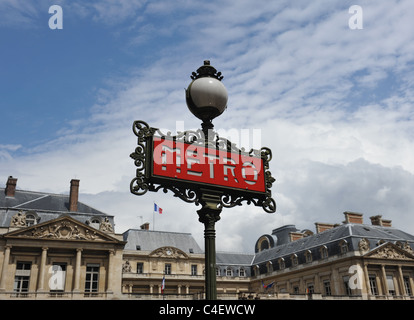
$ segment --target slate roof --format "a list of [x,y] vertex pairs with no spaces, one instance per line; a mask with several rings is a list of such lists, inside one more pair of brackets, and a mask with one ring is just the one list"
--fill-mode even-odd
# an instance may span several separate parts
[[221,252],[217,252],[216,255],[216,264],[219,265],[241,265],[250,266],[253,260],[254,256],[254,254],[241,253]]
[[270,248],[256,253],[252,264],[255,265],[268,261],[277,262],[279,258],[283,258],[289,262],[291,254],[298,254],[299,264],[303,262],[304,257],[303,253],[309,250],[313,254],[314,259],[318,259],[320,255],[320,249],[323,245],[327,247],[329,255],[340,253],[340,248],[339,243],[342,239],[347,241],[349,251],[353,251],[358,250],[358,243],[361,238],[367,238],[370,243],[370,249],[375,248],[380,240],[392,242],[400,241],[404,242],[407,241],[414,249],[414,236],[393,227],[385,227],[373,225],[357,224],[347,223],[325,231],[300,239]]
[[177,248],[188,254],[191,253],[190,248],[194,254],[202,254],[203,252],[191,234],[189,233],[168,232],[162,231],[155,231],[140,229],[130,229],[123,233],[123,239],[128,243],[124,246],[126,250],[137,250],[137,246],[139,246],[140,250],[147,251],[152,251],[159,248],[168,246]]
[[69,195],[47,193],[19,190],[15,190],[15,197],[6,197],[4,188],[0,188],[0,227],[9,227],[12,216],[21,210],[25,212],[31,210],[35,211],[40,217],[39,223],[58,218],[63,214],[67,214],[79,221],[86,224],[92,217],[106,217],[114,226],[113,216],[105,214],[105,213],[87,205],[81,202],[78,202],[78,212],[73,212],[69,211]]

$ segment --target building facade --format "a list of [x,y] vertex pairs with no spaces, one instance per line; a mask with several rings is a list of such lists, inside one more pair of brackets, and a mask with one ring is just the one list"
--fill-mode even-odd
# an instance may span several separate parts
[[[115,233],[113,217],[78,201],[79,180],[71,180],[69,195],[62,195],[20,190],[16,189],[17,179],[9,176],[5,188],[0,190],[0,299],[204,299],[204,253],[191,234],[150,230],[148,223],[143,224],[140,229],[130,229],[122,234]],[[345,219],[341,224],[315,223],[315,232],[308,230],[299,230],[293,225],[283,226],[259,237],[254,246],[254,253],[216,252],[217,292],[220,299],[414,299],[414,236],[393,227],[391,222],[378,215],[370,218],[371,224],[364,224],[362,213],[344,212]]]

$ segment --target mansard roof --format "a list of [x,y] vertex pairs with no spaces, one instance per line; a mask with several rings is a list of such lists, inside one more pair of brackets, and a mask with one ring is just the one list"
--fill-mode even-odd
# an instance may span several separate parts
[[217,252],[216,255],[216,264],[219,265],[227,265],[250,266],[253,260],[255,254],[241,253],[221,252]]
[[202,254],[203,252],[191,234],[189,233],[168,232],[162,231],[154,231],[142,229],[130,229],[123,233],[123,238],[127,243],[125,247],[126,250],[134,250],[153,251],[162,247],[174,247],[181,250],[186,253]]
[[74,218],[83,223],[89,223],[93,217],[106,217],[114,226],[113,216],[107,214],[81,202],[78,202],[77,212],[69,211],[69,195],[39,192],[19,190],[16,190],[14,197],[7,197],[4,188],[0,188],[0,227],[9,227],[11,219],[17,212],[21,211],[25,212],[30,211],[34,211],[41,216],[40,222],[43,222],[58,218],[63,214],[69,214]]
[[370,250],[374,249],[378,245],[383,242],[408,242],[411,247],[414,248],[414,236],[398,229],[391,227],[387,227],[372,225],[345,223],[328,230],[286,243],[269,248],[256,253],[252,264],[255,265],[268,261],[274,261],[280,258],[287,258],[294,254],[302,253],[309,250],[315,252],[323,246],[327,248],[330,255],[340,253],[339,241],[345,240],[348,245],[349,251],[353,251],[358,250],[358,242],[363,238],[369,239]]

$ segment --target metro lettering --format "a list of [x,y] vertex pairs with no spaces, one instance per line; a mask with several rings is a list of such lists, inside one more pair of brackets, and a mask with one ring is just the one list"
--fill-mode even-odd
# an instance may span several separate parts
[[253,191],[266,192],[261,158],[212,148],[205,148],[203,146],[185,143],[167,139],[154,138],[153,153],[153,174],[159,176],[181,179],[195,182],[199,182]]

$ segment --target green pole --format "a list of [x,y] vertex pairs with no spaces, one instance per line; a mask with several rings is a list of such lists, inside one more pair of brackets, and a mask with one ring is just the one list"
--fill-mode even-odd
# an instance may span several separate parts
[[199,221],[204,224],[205,228],[204,232],[205,244],[205,280],[206,300],[217,300],[216,269],[216,254],[215,239],[216,237],[215,224],[220,218],[221,208],[217,208],[220,200],[220,194],[209,191],[209,194],[203,193],[200,203],[204,206],[199,210],[197,212],[199,216]]

